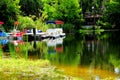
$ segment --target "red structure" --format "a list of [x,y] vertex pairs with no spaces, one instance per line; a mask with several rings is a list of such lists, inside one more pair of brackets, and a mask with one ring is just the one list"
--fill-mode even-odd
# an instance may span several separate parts
[[15,20],[14,25],[18,25],[19,23],[20,22],[16,21]]
[[65,22],[57,20],[56,21],[55,20],[56,24],[63,24]]
[[0,21],[0,25],[4,24],[4,22]]

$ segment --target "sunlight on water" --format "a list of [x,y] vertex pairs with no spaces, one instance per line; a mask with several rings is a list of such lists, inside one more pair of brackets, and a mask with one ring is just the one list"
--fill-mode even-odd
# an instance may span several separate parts
[[65,74],[76,77],[79,77],[85,80],[96,80],[107,79],[111,79],[112,80],[117,78],[119,76],[113,73],[115,72],[105,70],[97,69],[93,69],[88,67],[78,66],[71,66],[57,65],[57,69],[58,68],[64,72]]

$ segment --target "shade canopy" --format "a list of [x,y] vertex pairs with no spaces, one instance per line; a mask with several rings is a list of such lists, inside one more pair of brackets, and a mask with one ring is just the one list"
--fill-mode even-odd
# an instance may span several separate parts
[[54,21],[47,21],[46,24],[63,24],[65,22],[58,20]]
[[5,23],[1,21],[0,22],[1,25]]

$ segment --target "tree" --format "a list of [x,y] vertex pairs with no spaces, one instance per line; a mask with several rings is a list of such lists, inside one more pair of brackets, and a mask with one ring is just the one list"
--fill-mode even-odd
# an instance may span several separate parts
[[18,17],[19,25],[18,29],[20,30],[24,30],[22,29],[29,28],[27,29],[35,27],[35,23],[34,23],[33,19],[27,16],[22,17],[24,16],[20,16]]
[[20,0],[20,4],[22,13],[22,15],[29,16],[30,15],[34,15],[38,17],[40,17],[40,11],[42,10],[43,6],[42,2],[40,1],[42,0]]
[[83,14],[85,14],[85,12],[92,12],[92,7],[94,7],[97,14],[100,13],[101,13],[101,9],[103,5],[102,4],[103,0],[81,0],[80,4],[81,4]]
[[120,18],[119,20],[120,16],[120,1],[118,0],[111,0],[108,2],[106,2],[106,9],[104,13],[104,17],[106,22],[108,22],[112,25],[114,26],[112,27],[119,28],[120,29],[119,27],[120,23]]
[[79,3],[79,0],[51,0],[53,1],[49,0],[43,0],[44,6],[43,10],[43,14],[47,13],[45,14],[49,15],[47,17],[48,20],[58,20],[56,19],[61,20],[63,20],[65,22],[75,24],[81,23],[80,22],[82,18],[82,15],[81,10],[82,10]]
[[[8,25],[9,26],[13,26],[14,25],[14,21],[17,20],[17,16],[20,12],[19,0],[1,0],[0,3],[0,20],[5,22],[5,30],[8,30]],[[10,30],[11,27],[9,27]]]

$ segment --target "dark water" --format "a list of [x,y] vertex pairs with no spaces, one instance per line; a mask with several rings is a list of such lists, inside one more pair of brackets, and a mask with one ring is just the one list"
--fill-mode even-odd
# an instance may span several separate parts
[[[36,59],[49,59],[53,65],[57,66],[60,69],[64,71],[64,73],[75,77],[80,77],[86,80],[97,80],[105,78],[110,79],[110,78],[119,79],[120,75],[119,76],[120,62],[120,39],[120,35],[119,37],[120,32],[118,31],[107,31],[99,34],[93,33],[88,34],[84,33],[78,34],[67,34],[66,37],[59,38],[55,39],[45,39],[41,41],[33,42],[35,41],[30,42],[20,41],[21,42],[12,41],[8,42],[8,44],[2,45],[1,54],[3,58],[10,57],[17,58]],[[3,53],[2,51],[3,49]]]

